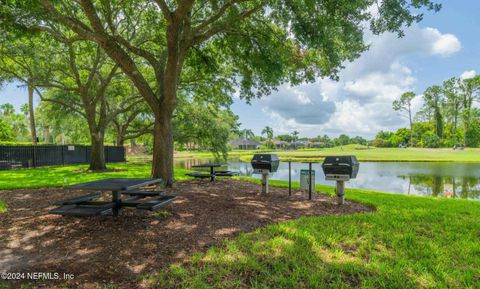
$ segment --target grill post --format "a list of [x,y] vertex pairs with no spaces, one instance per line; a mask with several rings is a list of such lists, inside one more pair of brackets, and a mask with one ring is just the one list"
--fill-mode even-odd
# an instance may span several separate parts
[[291,161],[288,161],[288,165],[289,179],[289,195],[290,197],[292,192],[291,189]]
[[338,205],[343,205],[344,203],[344,197],[345,181],[341,180],[337,180],[336,183],[336,189],[337,201]]
[[269,174],[267,173],[262,173],[262,194],[268,194],[268,178]]
[[251,160],[251,164],[253,168],[253,173],[262,175],[261,185],[262,185],[262,194],[268,194],[269,189],[268,186],[268,180],[270,173],[276,172],[278,168],[279,164],[279,159],[277,155],[273,154],[255,154]]
[[310,161],[309,166],[309,200],[312,200],[312,164]]

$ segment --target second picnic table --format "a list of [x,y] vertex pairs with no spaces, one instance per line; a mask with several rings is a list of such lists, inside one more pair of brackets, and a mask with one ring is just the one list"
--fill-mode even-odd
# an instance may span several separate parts
[[198,168],[210,168],[210,179],[212,182],[215,181],[215,172],[214,168],[219,167],[225,166],[223,165],[225,164],[215,163],[205,163],[203,164],[194,165],[191,167]]

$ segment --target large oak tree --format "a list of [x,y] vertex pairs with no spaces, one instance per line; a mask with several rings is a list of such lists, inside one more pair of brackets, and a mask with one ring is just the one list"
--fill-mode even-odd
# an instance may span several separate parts
[[53,1],[43,0],[5,0],[6,4],[0,8],[2,27],[50,32],[56,25],[68,28],[79,38],[97,43],[132,81],[153,112],[155,118],[154,151],[152,173],[153,177],[162,177],[168,186],[173,182],[173,149],[172,118],[177,102],[177,93],[190,78],[211,75],[206,78],[213,83],[225,81],[232,87],[239,87],[242,97],[248,99],[270,93],[271,89],[286,81],[297,84],[303,81],[312,81],[317,77],[335,77],[343,62],[355,59],[367,48],[362,35],[368,28],[377,34],[386,31],[394,31],[402,35],[401,28],[422,19],[422,14],[415,10],[421,8],[438,10],[439,6],[428,0],[269,0],[106,0]]

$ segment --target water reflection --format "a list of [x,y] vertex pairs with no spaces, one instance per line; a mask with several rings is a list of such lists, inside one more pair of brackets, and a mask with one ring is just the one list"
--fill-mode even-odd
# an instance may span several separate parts
[[[480,163],[456,163],[386,162],[363,162],[360,166],[360,170],[357,178],[348,182],[347,187],[377,190],[402,194],[455,198],[476,199],[480,199]],[[252,176],[253,170],[250,163],[241,161],[237,159],[230,159],[224,169],[238,171],[241,175]],[[278,171],[272,175],[271,179],[280,180],[288,180],[288,163],[281,161]],[[292,181],[299,181],[301,169],[307,169],[308,164],[298,163],[292,163]],[[185,168],[189,168],[195,164],[204,163],[212,160],[187,159],[189,160],[181,160],[176,162],[177,166]],[[324,184],[333,185],[333,181],[325,181],[324,177],[320,164],[315,164],[316,175],[315,180],[317,184]],[[253,177],[260,177],[254,174]]]
[[480,181],[478,178],[470,177],[452,177],[430,176],[410,176],[409,178],[410,186],[413,186],[416,194],[429,196],[453,198],[476,199],[480,199]]

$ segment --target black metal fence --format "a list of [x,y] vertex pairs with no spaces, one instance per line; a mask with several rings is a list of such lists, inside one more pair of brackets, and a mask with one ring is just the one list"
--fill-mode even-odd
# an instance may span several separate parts
[[[78,145],[43,145],[29,146],[21,145],[17,146],[10,145],[6,146],[0,146],[0,170],[20,168],[28,168],[53,165],[78,164],[84,164],[89,163],[91,150],[90,146]],[[122,146],[105,146],[105,156],[106,162],[125,162],[125,148]]]

